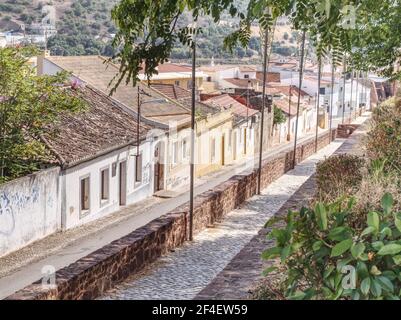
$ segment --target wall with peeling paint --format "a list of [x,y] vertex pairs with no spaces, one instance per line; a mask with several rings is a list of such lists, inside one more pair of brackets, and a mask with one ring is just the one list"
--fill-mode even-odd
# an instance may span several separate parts
[[58,167],[42,171],[5,184],[0,185],[0,256],[22,248],[32,242],[45,237],[61,229],[61,213],[59,179],[59,174],[60,170]]

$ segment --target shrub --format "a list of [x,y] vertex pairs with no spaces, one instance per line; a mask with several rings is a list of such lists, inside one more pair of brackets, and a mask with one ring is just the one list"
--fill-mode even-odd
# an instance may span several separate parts
[[[269,237],[276,240],[275,246],[263,252],[263,258],[268,260],[280,258],[281,266],[285,267],[284,279],[281,284],[282,291],[287,299],[394,299],[399,300],[401,285],[401,214],[392,211],[393,199],[391,195],[387,193],[381,199],[381,210],[369,212],[366,217],[363,229],[357,229],[350,226],[349,220],[352,215],[352,210],[355,202],[352,197],[345,208],[338,202],[327,204],[320,202],[313,208],[303,208],[298,212],[289,211],[286,218],[274,218],[266,226],[273,225],[279,220],[285,220],[285,227],[275,228],[270,232]],[[278,267],[271,267],[264,272],[268,273],[274,271]]]
[[401,147],[400,149],[401,141],[401,97],[393,97],[383,103],[377,108],[373,112],[371,124],[371,128],[367,135],[366,144],[368,155],[371,159],[386,159],[386,166],[387,170],[394,171],[401,174]]
[[357,156],[345,154],[333,156],[322,161],[317,164],[316,174],[317,188],[317,198],[323,201],[333,201],[344,195],[353,194],[357,189],[362,181],[363,173],[363,169],[365,164],[365,160]]

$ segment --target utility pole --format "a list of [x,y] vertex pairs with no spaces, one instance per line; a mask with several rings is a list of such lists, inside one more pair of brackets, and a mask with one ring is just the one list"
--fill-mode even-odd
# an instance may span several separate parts
[[321,58],[319,58],[318,61],[318,87],[317,96],[316,115],[316,126],[315,145],[315,152],[319,151],[318,150],[318,134],[319,122],[318,124],[319,118],[319,111],[320,95],[321,77],[321,73],[322,65]]
[[140,137],[139,139],[140,131],[140,123],[141,105],[140,88],[139,84],[137,87],[137,106],[138,104],[137,113],[137,153],[136,157],[138,158],[138,157],[140,153]]
[[344,124],[345,116],[345,99],[346,81],[346,58],[344,54],[343,61],[343,90],[342,105],[343,109],[342,116],[342,124]]
[[332,141],[332,128],[333,108],[334,90],[335,71],[335,65],[334,60],[333,58],[332,65],[331,84],[331,88],[330,107],[330,123],[329,127],[330,133],[330,141]]
[[292,167],[294,170],[296,163],[296,151],[297,147],[298,129],[299,116],[300,108],[300,103],[302,86],[303,74],[304,57],[305,45],[306,31],[304,30],[302,34],[301,53],[300,61],[299,80],[299,89],[297,105],[297,113],[296,117],[295,134],[294,144],[293,157]]
[[351,85],[350,102],[350,118],[349,123],[353,122],[352,121],[352,113],[354,112],[352,112],[354,108],[353,103],[353,89],[354,75],[354,71],[352,68],[351,73]]
[[356,107],[355,105],[356,110],[360,111],[360,101],[358,93],[359,95],[359,80],[360,72],[361,71],[357,70],[357,77],[356,84],[357,82],[356,89]]
[[190,147],[191,151],[190,160],[190,198],[189,231],[189,240],[193,242],[193,232],[194,210],[194,173],[195,151],[195,110],[196,88],[196,29],[193,37],[192,48],[192,87],[191,110],[191,138]]
[[268,44],[269,36],[268,27],[267,27],[264,33],[264,37],[263,60],[263,84],[262,95],[261,118],[260,136],[259,155],[259,160],[258,177],[258,181],[257,194],[259,194],[260,196],[261,190],[261,184],[262,162],[263,148],[264,128],[264,124],[266,96],[267,69],[267,56]]
[[[289,115],[288,124],[287,141],[290,141],[291,139],[291,132],[290,134],[291,126],[291,112],[292,94],[292,84],[291,82],[289,89],[289,109],[288,113]],[[292,82],[292,79],[291,80]]]

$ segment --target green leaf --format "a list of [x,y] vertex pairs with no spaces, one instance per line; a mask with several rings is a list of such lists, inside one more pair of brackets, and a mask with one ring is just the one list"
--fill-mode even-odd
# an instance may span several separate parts
[[324,271],[323,275],[323,279],[324,279],[328,278],[335,269],[335,267],[334,266],[330,266]]
[[387,235],[388,238],[390,238],[392,237],[392,232],[390,228],[389,227],[385,227],[381,230],[380,234],[384,236],[383,237],[384,239]]
[[321,247],[323,244],[323,242],[319,240],[319,241],[314,242],[312,246],[313,251],[318,251]]
[[401,252],[401,245],[394,243],[390,244],[388,244],[383,246],[378,252],[378,255],[393,255],[398,253]]
[[294,294],[288,297],[289,300],[303,300],[305,298],[306,294],[302,292],[299,291]]
[[378,214],[375,212],[369,212],[368,215],[367,219],[367,223],[369,227],[373,227],[374,229],[378,231],[379,230],[379,226],[380,220]]
[[270,273],[278,269],[277,267],[273,266],[266,268],[263,272],[263,276],[266,276]]
[[360,289],[362,293],[362,294],[366,296],[369,293],[371,281],[369,277],[366,278],[362,280]]
[[363,243],[359,243],[357,244],[353,244],[351,248],[351,252],[352,256],[356,259],[365,251],[365,245]]
[[365,228],[361,234],[361,236],[365,236],[370,234],[374,232],[376,229],[373,227],[368,227],[366,228]]
[[291,253],[291,247],[290,245],[285,247],[284,247],[281,252],[280,256],[281,258],[281,260],[284,264],[284,262]]
[[381,271],[377,268],[378,267],[374,265],[373,267],[372,265],[370,272],[371,274],[376,276],[381,275]]
[[315,211],[317,222],[319,226],[320,230],[327,230],[328,223],[327,218],[327,212],[325,207],[323,203],[320,202],[316,204]]
[[372,294],[376,297],[380,297],[382,294],[382,288],[380,284],[377,280],[372,280],[371,286],[370,290]]
[[342,241],[333,247],[331,253],[331,257],[336,257],[341,255],[351,248],[353,242],[352,239],[347,239]]
[[397,230],[401,232],[401,214],[399,213],[395,214],[394,215],[394,222],[397,229]]
[[395,264],[400,265],[401,265],[401,255],[396,255],[392,257]]
[[344,227],[336,227],[329,232],[328,237],[330,240],[335,241],[341,241],[347,238],[349,238],[349,232],[348,228]]
[[262,253],[262,258],[266,260],[272,259],[277,257],[280,256],[281,252],[281,248],[277,247],[273,247],[266,250]]
[[365,278],[369,276],[368,268],[367,267],[365,263],[361,261],[358,261],[357,266],[357,274],[359,278]]
[[385,244],[381,241],[376,241],[372,243],[372,247],[377,251],[379,251],[384,245]]
[[387,193],[382,197],[381,204],[385,214],[389,214],[390,213],[393,206],[393,198],[391,194],[389,193]]
[[380,284],[383,289],[388,292],[393,293],[394,291],[394,287],[391,281],[387,278],[383,276],[380,276],[376,278],[377,280]]

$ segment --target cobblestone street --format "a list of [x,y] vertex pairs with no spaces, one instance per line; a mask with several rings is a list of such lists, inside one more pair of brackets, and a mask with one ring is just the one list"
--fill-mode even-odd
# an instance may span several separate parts
[[213,280],[250,240],[255,236],[265,223],[299,188],[314,172],[316,163],[335,152],[342,144],[344,140],[337,140],[330,145],[324,148],[289,172],[278,179],[263,191],[261,196],[256,196],[247,201],[244,206],[228,214],[225,220],[211,228],[207,229],[196,236],[193,243],[187,243],[182,247],[161,259],[147,269],[118,286],[102,299],[127,299],[131,300],[138,299],[192,299]]

